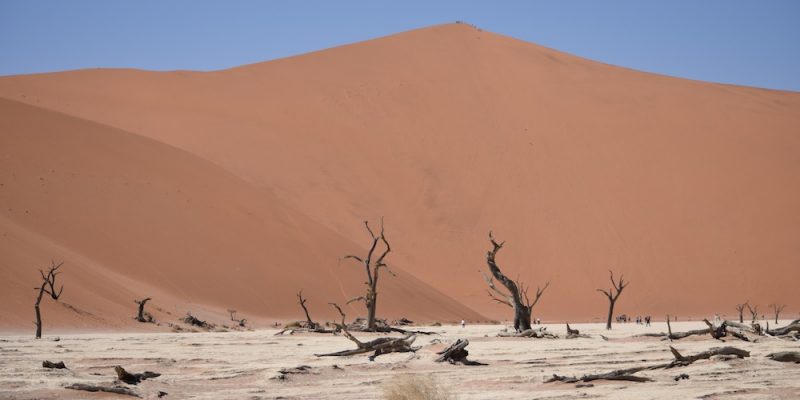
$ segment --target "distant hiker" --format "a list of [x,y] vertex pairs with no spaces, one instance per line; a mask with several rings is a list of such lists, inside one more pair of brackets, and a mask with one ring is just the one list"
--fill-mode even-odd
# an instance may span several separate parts
[[465,328],[465,319],[464,321],[462,318],[461,323],[462,328]]

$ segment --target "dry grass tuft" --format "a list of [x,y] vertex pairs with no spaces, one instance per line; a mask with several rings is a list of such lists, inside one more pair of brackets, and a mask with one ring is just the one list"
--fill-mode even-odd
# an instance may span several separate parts
[[400,375],[392,379],[383,385],[383,400],[453,400],[454,398],[447,389],[438,384],[432,377],[416,375]]

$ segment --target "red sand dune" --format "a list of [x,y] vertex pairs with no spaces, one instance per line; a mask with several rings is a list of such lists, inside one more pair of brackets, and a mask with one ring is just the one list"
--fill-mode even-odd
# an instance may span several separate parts
[[154,290],[173,301],[172,312],[189,304],[238,309],[264,317],[300,316],[291,293],[304,286],[320,316],[332,316],[323,304],[355,294],[362,279],[356,266],[339,266],[337,257],[364,248],[366,238],[360,220],[385,218],[400,278],[386,278],[380,314],[446,320],[465,318],[509,318],[506,308],[489,302],[481,276],[490,229],[508,244],[497,259],[508,273],[534,285],[553,281],[534,313],[544,319],[590,319],[604,316],[607,301],[594,289],[608,286],[608,269],[623,273],[631,283],[618,304],[619,313],[683,316],[733,312],[736,302],[792,304],[800,271],[800,94],[675,79],[598,63],[460,24],[437,26],[304,55],[216,72],[155,72],[115,69],[98,69],[0,78],[2,121],[0,125],[0,249],[2,325],[28,324],[35,268],[51,258],[67,259],[65,300],[107,318],[131,307],[132,298]]

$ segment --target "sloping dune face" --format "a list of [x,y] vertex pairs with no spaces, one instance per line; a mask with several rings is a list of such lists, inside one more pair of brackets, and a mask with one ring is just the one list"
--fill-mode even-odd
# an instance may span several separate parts
[[[508,311],[488,300],[479,270],[484,269],[489,230],[507,243],[497,259],[508,274],[534,285],[553,282],[534,313],[545,319],[601,318],[607,304],[596,288],[607,288],[609,268],[631,281],[618,305],[618,312],[664,315],[732,314],[735,303],[791,302],[800,267],[800,94],[689,81],[637,72],[590,61],[460,24],[433,27],[296,57],[210,73],[91,70],[0,78],[0,96],[111,126],[181,149],[213,164],[244,182],[262,212],[273,216],[279,204],[290,205],[305,223],[326,228],[331,241],[272,232],[273,237],[243,228],[231,247],[199,247],[223,261],[244,248],[283,252],[288,257],[312,257],[311,250],[323,246],[333,255],[340,246],[364,243],[364,232],[358,221],[383,215],[391,236],[396,263],[416,277],[475,310],[496,317],[508,317]],[[174,240],[186,241],[173,258],[149,267],[182,276],[194,266],[182,256],[196,247],[176,229],[173,236],[161,238],[158,247],[175,248]],[[244,214],[236,223],[223,213],[213,223],[248,226],[254,219]],[[120,238],[108,238],[110,255],[128,243]],[[230,202],[222,190],[209,203]],[[320,290],[331,290],[332,282],[316,282]],[[207,184],[204,174],[195,173],[198,186]],[[145,231],[158,221],[137,221]],[[260,270],[266,280],[279,268]],[[170,213],[184,213],[186,209],[176,204]],[[191,222],[208,227],[204,219]],[[72,229],[84,229],[78,220]]]
[[[46,302],[45,323],[75,327],[128,326],[137,307],[132,300],[148,297],[169,312],[204,311],[212,314],[232,307],[245,316],[282,317],[298,316],[295,293],[302,289],[314,316],[334,317],[335,311],[325,303],[332,301],[341,303],[362,293],[363,269],[338,260],[343,254],[363,252],[359,246],[312,221],[275,198],[266,190],[258,189],[209,162],[178,149],[123,131],[4,99],[0,101],[0,178],[3,212],[0,217],[3,289],[1,303],[4,325],[29,326],[39,269],[48,266],[51,258],[66,261],[58,278],[65,288],[62,300],[78,310]],[[384,277],[380,301],[385,315],[453,319],[466,315],[476,319],[480,316],[398,269],[396,277]],[[350,315],[364,314],[354,305]]]

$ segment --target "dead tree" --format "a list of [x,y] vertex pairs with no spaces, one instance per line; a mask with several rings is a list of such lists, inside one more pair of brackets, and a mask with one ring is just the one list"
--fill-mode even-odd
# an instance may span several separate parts
[[744,302],[746,303],[738,304],[736,306],[736,310],[738,311],[739,317],[739,322],[742,323],[743,323],[743,316],[744,310],[747,306],[749,303],[749,301]]
[[148,322],[152,322],[152,317],[148,318],[150,319],[145,318],[145,314],[144,309],[146,303],[152,299],[150,298],[149,297],[141,300],[134,300],[135,303],[138,304],[138,313],[136,319],[139,322],[145,323]]
[[297,294],[297,296],[299,300],[299,304],[303,310],[305,315],[306,319],[307,328],[312,330],[317,328],[318,324],[313,321],[310,316],[307,308],[305,304],[307,300],[303,298],[302,294],[302,290],[300,290]]
[[36,321],[35,322],[36,327],[35,338],[40,340],[42,332],[42,324],[40,308],[40,304],[44,293],[49,294],[54,300],[58,299],[63,291],[63,284],[57,294],[55,291],[55,278],[58,273],[58,269],[63,265],[63,262],[58,263],[52,262],[50,268],[46,274],[42,269],[39,270],[42,281],[39,287],[33,289],[39,291],[35,304],[34,303]]
[[779,316],[782,311],[786,308],[786,304],[781,304],[773,303],[768,306],[772,309],[775,316],[775,323],[778,324],[779,322]]
[[748,303],[746,305],[751,315],[751,321],[753,324],[757,323],[758,317],[758,305],[752,306]]
[[126,371],[123,367],[119,366],[115,366],[115,371],[119,380],[128,384],[135,385],[147,379],[155,378],[161,376],[161,374],[149,371],[145,371],[142,373],[130,373]]
[[341,324],[335,323],[337,331],[341,332],[344,336],[355,343],[357,347],[356,349],[322,354],[314,354],[318,357],[335,356],[346,356],[374,352],[369,358],[370,361],[374,360],[377,356],[394,352],[415,352],[420,348],[411,346],[416,337],[413,333],[406,333],[405,336],[398,338],[388,338],[386,337],[378,338],[368,342],[361,342],[350,333],[345,323],[345,314],[339,306],[335,303],[328,303],[332,306],[340,313],[342,320]]
[[[516,332],[520,332],[531,330],[531,319],[533,307],[538,303],[545,290],[549,287],[549,281],[542,287],[537,287],[536,293],[532,302],[528,295],[528,288],[519,280],[513,281],[504,274],[496,263],[496,256],[498,252],[503,246],[505,242],[497,243],[493,237],[492,233],[490,230],[489,238],[493,248],[487,252],[487,264],[492,276],[483,275],[491,291],[487,289],[490,298],[498,303],[506,305],[510,307],[514,310],[514,327]],[[504,286],[507,292],[500,290],[494,283],[494,278]]]
[[237,313],[237,310],[233,309],[228,309],[227,311],[229,312],[231,321],[237,322],[238,326],[243,327],[247,326],[246,325],[246,319],[237,319],[235,314]]
[[57,270],[63,265],[63,261],[57,264],[51,260],[51,266],[49,272],[49,277],[48,281],[49,289],[48,293],[49,293],[52,299],[58,301],[59,297],[63,291],[63,284],[58,292],[56,292],[55,287],[56,276],[61,273]]
[[758,322],[758,305],[752,306],[748,304],[747,305],[748,311],[750,312],[751,316],[751,324],[755,332],[760,335],[764,332],[761,326]]
[[623,290],[629,283],[624,282],[623,277],[624,276],[620,276],[619,280],[615,282],[613,275],[613,271],[609,271],[610,273],[610,279],[612,284],[612,288],[608,290],[602,289],[597,289],[597,291],[601,292],[606,295],[609,301],[609,309],[606,327],[607,330],[611,330],[612,318],[615,304]]
[[[350,300],[347,304],[357,301],[364,301],[367,311],[367,330],[375,330],[376,324],[377,286],[379,277],[379,273],[382,268],[387,270],[390,274],[395,275],[388,269],[388,265],[383,261],[391,250],[389,243],[385,236],[384,230],[383,219],[381,219],[381,226],[379,235],[375,235],[369,226],[368,221],[364,221],[365,227],[372,239],[370,248],[365,258],[353,255],[347,255],[343,259],[353,259],[363,264],[365,268],[367,279],[365,283],[367,287],[366,295],[357,297]],[[373,257],[380,242],[382,242],[385,248],[378,258],[373,261]]]

